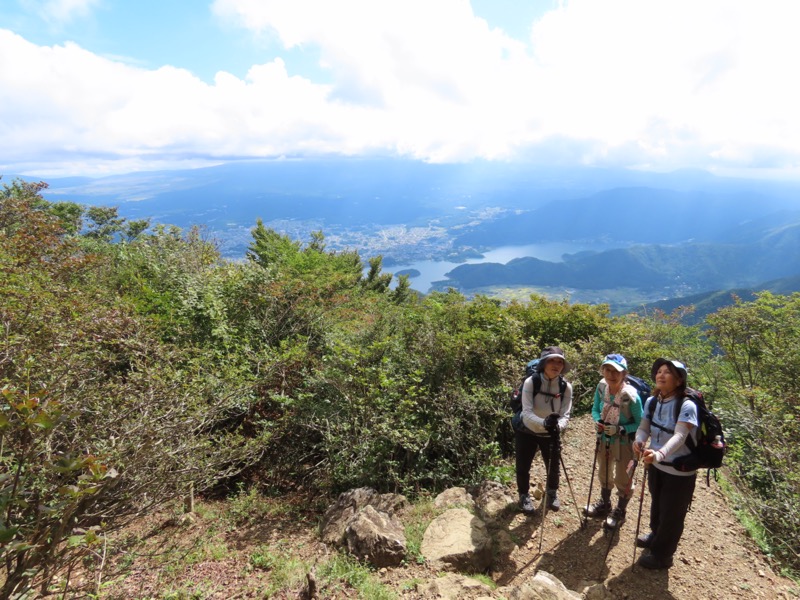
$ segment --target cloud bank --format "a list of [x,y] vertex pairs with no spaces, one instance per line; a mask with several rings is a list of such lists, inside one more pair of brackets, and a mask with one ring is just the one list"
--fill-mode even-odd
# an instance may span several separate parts
[[[657,169],[702,168],[722,172],[794,172],[800,165],[800,87],[795,84],[800,38],[792,31],[800,16],[800,3],[793,1],[697,0],[571,0],[531,24],[528,40],[515,39],[476,16],[467,0],[292,0],[215,0],[209,8],[223,26],[241,28],[242,35],[273,36],[285,49],[314,50],[329,78],[323,83],[290,71],[279,55],[252,66],[244,79],[221,71],[210,84],[176,65],[147,70],[96,55],[68,41],[54,46],[37,46],[9,30],[0,30],[0,124],[5,142],[0,150],[0,172],[103,173],[243,158],[333,154],[398,156],[437,162],[485,159]],[[91,9],[92,1],[58,1],[65,17]]]

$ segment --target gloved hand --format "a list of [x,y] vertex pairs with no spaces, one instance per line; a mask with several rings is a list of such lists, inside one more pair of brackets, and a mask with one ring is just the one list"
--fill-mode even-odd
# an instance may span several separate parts
[[558,420],[560,415],[556,413],[552,413],[544,419],[544,427],[551,433],[558,433],[559,429]]
[[615,436],[619,430],[620,428],[616,425],[612,425],[606,424],[604,427],[604,432],[606,436],[611,437]]
[[605,424],[601,421],[597,421],[596,424],[597,433],[602,433],[604,432]]

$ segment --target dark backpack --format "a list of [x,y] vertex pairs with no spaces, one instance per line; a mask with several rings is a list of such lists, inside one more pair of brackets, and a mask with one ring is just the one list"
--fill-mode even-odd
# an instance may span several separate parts
[[[519,431],[524,431],[530,433],[522,423],[521,419],[522,403],[522,391],[525,380],[534,375],[540,374],[539,367],[540,359],[535,359],[526,364],[525,375],[519,383],[513,390],[510,395],[509,402],[512,413],[512,428]],[[542,380],[538,375],[533,380],[533,396],[540,393]],[[566,391],[567,381],[559,374],[559,396],[563,396]]]
[[642,404],[650,397],[652,392],[649,384],[648,384],[642,379],[638,377],[628,374],[626,377],[626,382],[632,385],[637,391]]
[[[692,439],[691,435],[686,438],[686,445],[691,451],[690,455],[678,457],[670,463],[661,463],[670,465],[679,471],[693,471],[701,468],[714,469],[721,467],[727,447],[723,430],[719,418],[708,410],[701,392],[687,387],[684,398],[694,402],[697,408],[698,419],[697,436],[697,443]],[[656,400],[652,400],[650,404],[647,417],[651,424],[669,433],[674,433],[674,430],[654,424],[652,419],[655,408]],[[683,402],[676,402],[675,415],[676,423],[680,412]]]
[[[512,391],[509,400],[510,407],[513,414],[521,412],[522,406],[522,390],[525,380],[532,375],[537,372],[540,359],[535,359],[527,363],[524,376],[519,383]],[[538,377],[534,382],[535,389],[541,385],[541,381]]]

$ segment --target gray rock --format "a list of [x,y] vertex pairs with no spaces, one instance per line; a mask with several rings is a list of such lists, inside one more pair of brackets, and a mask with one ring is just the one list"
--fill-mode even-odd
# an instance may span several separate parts
[[489,481],[484,481],[481,485],[478,491],[478,496],[475,502],[479,514],[487,523],[492,524],[505,514],[507,511],[516,506],[517,498],[511,494],[507,488],[500,483]]
[[499,588],[497,591],[501,596],[510,600],[581,600],[582,596],[578,593],[568,589],[563,583],[554,576],[544,571],[538,571],[532,579],[525,583],[517,587],[509,587]]
[[406,556],[406,542],[403,525],[398,518],[377,510],[371,505],[367,505],[351,518],[346,528],[345,535],[348,550],[353,555],[366,560],[377,567],[389,567],[399,565]]
[[435,508],[444,508],[463,507],[469,509],[475,507],[475,502],[471,494],[470,495],[464,487],[453,487],[444,491],[437,496],[434,501]]
[[325,543],[340,547],[346,546],[345,531],[351,519],[366,506],[371,505],[381,512],[386,512],[390,517],[398,510],[408,504],[406,498],[398,494],[379,494],[375,489],[363,487],[350,490],[341,494],[335,503],[329,507],[323,516],[320,526],[320,538]]
[[477,580],[458,574],[448,574],[432,581],[422,584],[417,587],[417,591],[422,598],[432,598],[448,600],[475,599],[491,597],[492,591],[490,587]]
[[481,572],[490,566],[492,559],[492,542],[484,522],[464,508],[454,508],[446,511],[431,522],[424,534],[421,549],[422,555],[434,565],[441,568],[469,572]]

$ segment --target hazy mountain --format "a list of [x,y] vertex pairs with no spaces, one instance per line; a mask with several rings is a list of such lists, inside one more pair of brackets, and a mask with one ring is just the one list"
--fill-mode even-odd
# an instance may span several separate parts
[[[690,325],[702,322],[706,316],[725,306],[729,306],[735,303],[736,298],[746,302],[755,299],[757,292],[768,291],[775,294],[784,295],[800,292],[800,276],[794,276],[766,282],[750,288],[740,288],[714,291],[650,303],[640,307],[635,307],[637,311],[647,314],[652,314],[656,309],[670,314],[675,310],[682,307],[693,307],[693,311],[684,317],[683,322]],[[618,307],[617,313],[627,312],[631,307]]]
[[792,207],[786,201],[800,197],[798,185],[719,178],[698,170],[655,173],[597,169],[537,169],[522,165],[483,162],[449,165],[386,159],[288,159],[268,161],[244,161],[199,169],[138,173],[98,178],[48,179],[47,199],[119,206],[123,216],[152,219],[185,227],[201,223],[224,238],[227,232],[251,228],[259,217],[268,222],[308,222],[307,231],[361,227],[441,225],[451,230],[453,245],[488,248],[507,245],[512,238],[526,244],[530,238],[553,239],[596,239],[602,237],[643,242],[670,243],[692,238],[699,241],[713,241],[718,232],[771,211]]
[[49,180],[45,198],[119,207],[121,216],[188,227],[202,224],[219,243],[225,257],[243,258],[256,219],[305,242],[312,231],[323,230],[330,249],[353,248],[366,257],[382,254],[386,264],[407,265],[419,260],[462,260],[496,248],[545,242],[575,242],[574,247],[615,248],[567,254],[562,262],[550,262],[531,257],[518,258],[505,264],[464,264],[452,270],[441,287],[452,286],[465,291],[501,285],[600,290],[630,287],[647,292],[647,300],[732,288],[749,288],[762,281],[800,275],[800,184],[732,179],[692,170],[658,173],[594,169],[536,169],[521,165],[482,162],[448,165],[384,159],[290,159],[269,161],[244,161],[200,169],[127,174],[94,179],[77,177]]
[[768,279],[787,277],[800,273],[800,215],[794,223],[785,223],[776,228],[762,229],[760,237],[748,243],[691,243],[667,245],[656,244],[636,246],[599,252],[586,252],[565,257],[564,262],[547,262],[532,258],[515,259],[504,265],[486,263],[461,265],[449,272],[447,285],[464,290],[499,285],[534,286],[564,286],[580,289],[602,289],[625,287],[647,290],[661,289],[667,294],[751,286]]

